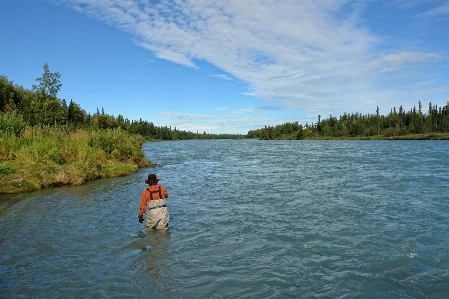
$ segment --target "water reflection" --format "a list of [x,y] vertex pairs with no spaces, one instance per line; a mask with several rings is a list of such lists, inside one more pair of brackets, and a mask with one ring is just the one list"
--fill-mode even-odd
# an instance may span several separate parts
[[150,274],[154,278],[158,278],[161,274],[161,270],[166,266],[169,246],[168,242],[170,239],[170,232],[166,230],[145,229],[139,233],[140,239],[135,241],[131,245],[133,248],[141,250],[140,254],[138,256],[129,267],[133,270],[142,271]]

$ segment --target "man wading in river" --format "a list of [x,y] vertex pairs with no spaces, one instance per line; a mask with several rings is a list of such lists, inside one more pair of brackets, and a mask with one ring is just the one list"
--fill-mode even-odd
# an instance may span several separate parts
[[142,193],[140,200],[140,208],[138,216],[140,224],[144,222],[143,214],[145,213],[145,209],[147,214],[146,227],[160,229],[164,230],[168,228],[169,216],[168,211],[166,205],[166,199],[168,198],[168,194],[165,187],[161,185],[158,185],[159,178],[154,174],[149,174],[145,181],[149,185]]

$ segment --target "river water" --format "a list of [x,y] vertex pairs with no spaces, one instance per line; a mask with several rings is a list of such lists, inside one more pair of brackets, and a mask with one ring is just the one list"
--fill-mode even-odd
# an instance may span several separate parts
[[[56,188],[25,194],[0,196],[0,298],[7,298],[356,298],[449,298],[449,143],[444,141],[296,141],[216,140],[146,143],[144,149],[147,157],[158,166],[152,169],[143,169],[132,176],[94,181],[81,186]],[[155,171],[169,192],[168,208],[171,218],[168,231],[146,230],[137,220],[140,193],[145,188],[144,177]]]

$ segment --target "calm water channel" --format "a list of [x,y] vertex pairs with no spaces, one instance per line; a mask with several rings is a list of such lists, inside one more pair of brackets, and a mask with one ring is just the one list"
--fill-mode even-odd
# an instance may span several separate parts
[[[326,298],[449,298],[449,141],[245,141],[218,140],[147,143],[144,149],[146,156],[158,165],[153,169],[144,169],[128,177],[100,180],[77,187],[65,187],[18,195],[0,195],[0,298]],[[146,231],[137,220],[139,195],[145,187],[144,179],[150,171],[157,173],[170,195],[168,206],[171,218],[169,231]]]

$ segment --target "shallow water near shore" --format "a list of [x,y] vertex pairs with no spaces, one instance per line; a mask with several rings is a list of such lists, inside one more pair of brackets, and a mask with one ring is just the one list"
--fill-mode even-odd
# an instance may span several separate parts
[[[0,298],[134,298],[138,297],[151,298],[447,298],[449,283],[449,143],[445,141],[300,141],[212,140],[147,143],[144,148],[147,158],[158,165],[127,177],[99,180],[75,187],[64,187],[14,195],[0,195]],[[168,231],[145,230],[137,219],[140,194],[145,187],[144,178],[152,171],[158,175],[169,194],[168,207],[171,218]]]

